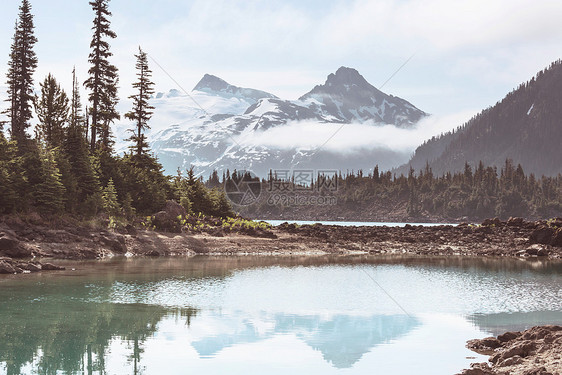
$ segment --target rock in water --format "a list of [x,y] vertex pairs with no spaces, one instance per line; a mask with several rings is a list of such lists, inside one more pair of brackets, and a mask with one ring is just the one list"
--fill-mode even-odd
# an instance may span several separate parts
[[59,266],[49,263],[43,263],[42,266],[42,270],[46,271],[61,270],[65,270],[65,267]]

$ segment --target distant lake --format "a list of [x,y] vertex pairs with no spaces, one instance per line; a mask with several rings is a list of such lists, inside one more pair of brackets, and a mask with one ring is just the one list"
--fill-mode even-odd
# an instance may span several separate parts
[[281,220],[262,220],[274,226],[277,226],[285,222],[292,223],[299,225],[312,225],[318,223],[324,225],[351,226],[376,226],[399,227],[403,227],[408,224],[415,226],[423,226],[430,227],[432,226],[449,225],[455,226],[459,224],[437,223],[410,223],[388,222],[363,222],[341,221],[303,221]]
[[0,374],[344,374],[455,374],[472,363],[487,360],[465,348],[466,341],[513,329],[522,329],[538,324],[562,322],[562,263],[513,259],[465,258],[373,257],[361,256],[275,257],[207,257],[147,259],[117,259],[95,262],[62,262],[70,269],[65,272],[0,276]]

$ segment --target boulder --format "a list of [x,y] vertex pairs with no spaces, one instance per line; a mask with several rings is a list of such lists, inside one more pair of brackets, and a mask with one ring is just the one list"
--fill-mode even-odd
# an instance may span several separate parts
[[181,232],[180,224],[176,216],[171,216],[165,211],[161,211],[152,216],[152,223],[157,230],[169,232]]
[[43,263],[41,268],[42,268],[43,271],[48,271],[61,270],[65,270],[65,267],[58,266],[50,263]]
[[553,332],[558,332],[562,330],[562,326],[550,325],[546,325],[544,326],[540,326],[534,327],[528,330],[522,335],[522,339],[527,340],[534,340],[543,339],[547,336]]
[[482,223],[481,225],[484,226],[500,226],[502,223],[500,219],[496,217],[497,218],[489,219],[485,219]]
[[162,255],[156,250],[151,250],[146,253],[145,252],[145,256],[152,257],[158,257]]
[[523,358],[529,355],[536,347],[534,342],[530,341],[525,341],[518,343],[510,348],[499,354],[495,356],[490,360],[495,363],[501,363],[507,359],[517,356]]
[[537,256],[542,257],[546,257],[550,255],[550,250],[544,247],[543,247],[539,249],[537,253]]
[[464,370],[460,375],[494,375],[494,373],[491,369],[487,363],[474,363],[476,364],[471,364],[471,368],[469,369]]
[[109,235],[104,235],[100,237],[100,242],[111,250],[117,253],[125,253],[127,250],[125,244],[125,240],[123,236],[121,235],[107,234]]
[[185,217],[187,214],[186,210],[179,204],[172,200],[167,201],[164,210],[157,213],[152,217],[152,223],[156,228],[158,230],[177,233],[181,231],[181,226],[179,220],[179,216]]
[[27,247],[22,245],[20,241],[11,233],[7,232],[0,232],[0,253],[9,257],[14,258],[24,258],[33,256],[31,250]]
[[180,216],[186,216],[187,212],[183,206],[172,200],[168,200],[165,207],[164,211],[170,216],[177,219],[179,215]]
[[486,353],[491,352],[502,345],[498,339],[494,337],[486,337],[488,338],[472,340],[468,341],[467,347],[472,350],[481,353]]
[[17,273],[17,271],[15,267],[14,267],[9,263],[5,261],[0,261],[0,274],[12,274]]
[[509,226],[518,227],[523,227],[525,222],[524,223],[524,219],[520,217],[510,217],[507,222],[508,227]]
[[0,232],[0,251],[4,251],[9,250],[16,248],[19,244],[19,242],[12,234],[5,232]]
[[555,233],[554,229],[545,225],[542,225],[537,228],[533,230],[530,236],[530,240],[532,243],[547,244],[551,244],[552,241]]
[[21,263],[17,265],[22,269],[25,270],[32,272],[38,272],[42,270],[42,268],[41,264],[29,263]]
[[524,251],[529,255],[533,256],[537,256],[539,253],[540,250],[542,254],[545,246],[538,244],[534,244],[530,246]]
[[166,202],[165,210],[159,212],[152,216],[152,223],[155,227],[158,230],[177,233],[181,232],[181,226],[179,221],[179,217],[181,216],[185,217],[187,214],[186,210],[181,205],[174,201],[170,200]]
[[502,334],[497,337],[500,342],[504,343],[515,339],[522,335],[522,333],[520,332],[505,332],[507,333]]
[[515,355],[515,356],[508,358],[504,360],[500,363],[499,362],[498,367],[504,367],[511,366],[519,364],[523,362],[523,358],[518,355]]
[[562,228],[559,228],[553,235],[552,239],[551,240],[551,245],[554,246],[558,247],[562,247]]

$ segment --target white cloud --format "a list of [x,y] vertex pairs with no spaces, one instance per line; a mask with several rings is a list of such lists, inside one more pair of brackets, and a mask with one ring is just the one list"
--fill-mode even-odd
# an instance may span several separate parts
[[399,128],[391,125],[368,123],[337,124],[333,123],[322,123],[311,121],[291,122],[286,125],[276,127],[236,139],[242,146],[261,145],[281,149],[294,149],[315,150],[329,140],[322,148],[326,150],[348,154],[370,149],[389,149],[394,151],[410,153],[424,141],[432,137],[456,128],[471,118],[477,111],[462,111],[464,112],[441,116],[431,116],[423,119],[411,129]]

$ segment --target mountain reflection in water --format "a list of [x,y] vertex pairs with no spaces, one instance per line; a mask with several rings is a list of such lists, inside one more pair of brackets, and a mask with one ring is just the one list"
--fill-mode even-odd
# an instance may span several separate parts
[[[468,366],[475,355],[465,348],[466,340],[534,324],[561,323],[562,263],[485,258],[351,257],[207,257],[150,259],[116,259],[104,262],[67,262],[67,267],[77,271],[0,276],[0,374],[81,374],[198,373],[213,374],[232,373],[307,374],[327,374],[351,371],[355,374],[371,374],[374,368],[381,373],[410,374],[451,374]],[[410,315],[405,314],[380,288],[385,289]],[[436,356],[441,359],[438,363],[425,360]]]

